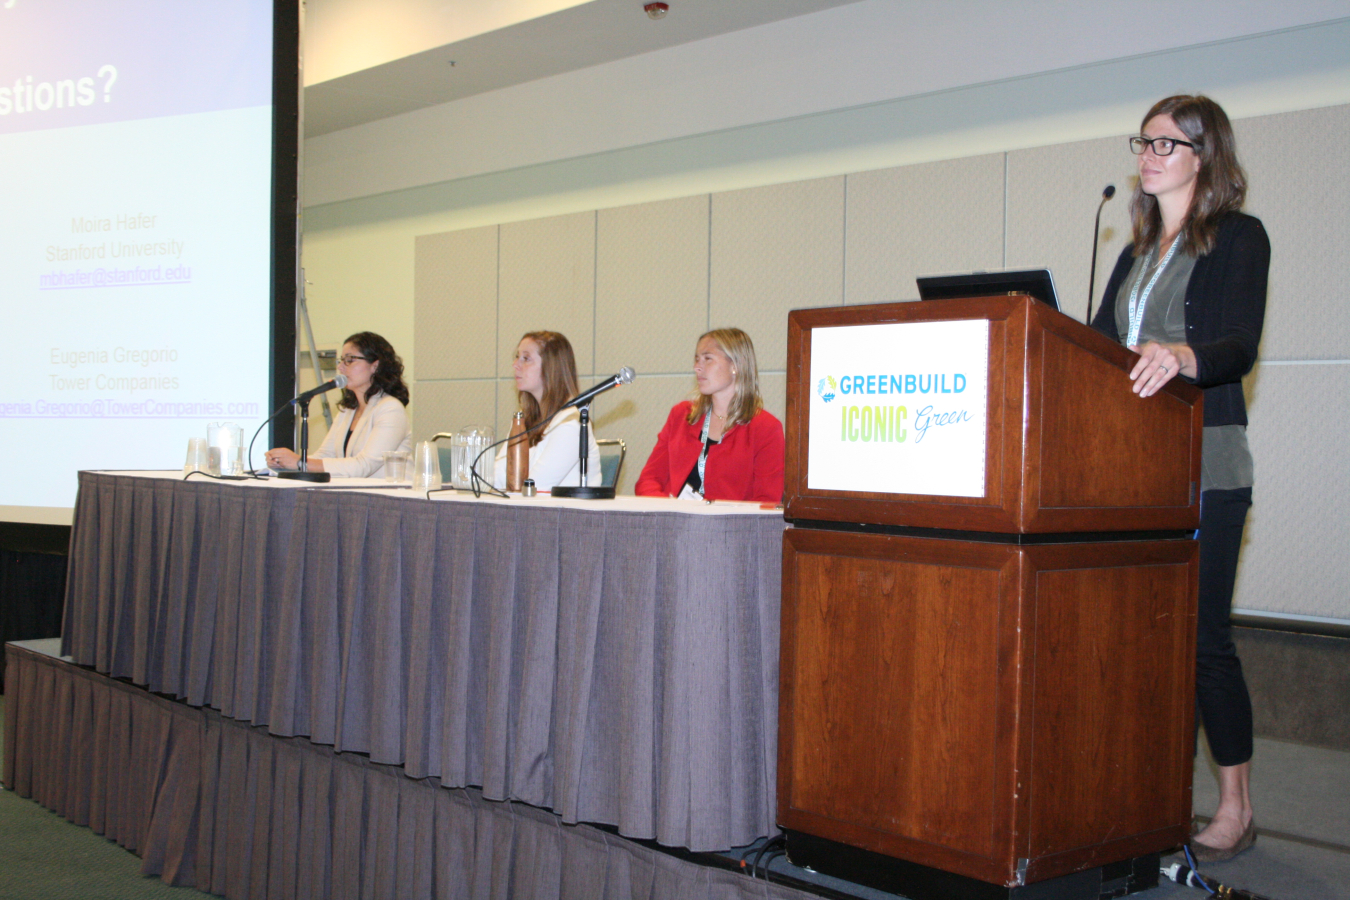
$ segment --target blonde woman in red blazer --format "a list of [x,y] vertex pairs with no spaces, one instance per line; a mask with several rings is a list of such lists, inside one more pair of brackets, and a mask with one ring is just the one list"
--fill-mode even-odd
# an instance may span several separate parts
[[694,360],[697,395],[674,406],[635,487],[637,495],[768,502],[779,503],[783,495],[785,446],[783,426],[773,415],[764,410],[759,389],[756,356],[750,337],[738,328],[710,330],[698,340]]

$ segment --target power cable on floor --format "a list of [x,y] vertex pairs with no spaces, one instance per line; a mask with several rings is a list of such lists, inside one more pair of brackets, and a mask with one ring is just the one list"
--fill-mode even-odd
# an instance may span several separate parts
[[1186,864],[1177,863],[1161,868],[1160,873],[1162,877],[1179,884],[1205,890],[1210,896],[1222,900],[1272,900],[1270,898],[1237,888],[1221,884],[1208,879],[1199,872],[1189,847],[1185,847]]

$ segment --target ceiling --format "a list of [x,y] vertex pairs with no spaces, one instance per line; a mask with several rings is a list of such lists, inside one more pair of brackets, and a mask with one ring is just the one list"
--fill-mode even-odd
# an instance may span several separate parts
[[616,151],[650,147],[662,172],[676,157],[697,168],[713,140],[728,184],[778,177],[749,162],[784,140],[798,149],[781,157],[813,161],[809,171],[828,174],[946,157],[954,144],[969,153],[1038,145],[1054,135],[1063,142],[1120,133],[1141,106],[1168,92],[1203,90],[1219,96],[1240,117],[1347,102],[1349,0],[1190,0],[1095,0],[1091,3],[1037,0],[670,0],[669,16],[651,22],[634,0],[305,0],[306,93],[305,198],[310,207],[570,160],[583,167]]
[[650,20],[643,10],[643,0],[495,0],[386,0],[378,5],[362,0],[309,0],[306,13],[305,137],[311,137],[555,75],[853,3],[858,0],[669,0],[670,12],[662,20]]

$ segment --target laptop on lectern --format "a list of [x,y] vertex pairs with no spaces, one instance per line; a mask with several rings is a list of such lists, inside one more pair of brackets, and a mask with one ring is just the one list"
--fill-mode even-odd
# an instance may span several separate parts
[[1058,311],[1060,307],[1051,271],[1047,268],[1042,269],[994,272],[980,272],[956,275],[924,276],[916,279],[920,300],[931,300],[1016,294],[1027,294]]

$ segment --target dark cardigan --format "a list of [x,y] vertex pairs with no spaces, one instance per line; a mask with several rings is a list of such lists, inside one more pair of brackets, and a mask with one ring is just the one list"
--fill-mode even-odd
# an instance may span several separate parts
[[[1254,365],[1263,326],[1270,254],[1270,243],[1260,219],[1234,212],[1221,221],[1214,250],[1197,259],[1185,295],[1186,342],[1197,356],[1197,377],[1188,380],[1204,389],[1204,426],[1248,424],[1241,379]],[[1091,326],[1119,343],[1122,339],[1115,322],[1118,292],[1134,261],[1132,245],[1127,246],[1120,255]]]

